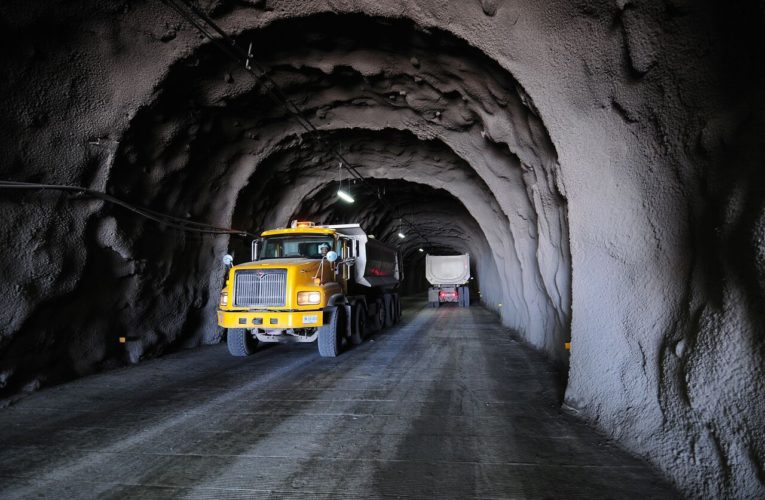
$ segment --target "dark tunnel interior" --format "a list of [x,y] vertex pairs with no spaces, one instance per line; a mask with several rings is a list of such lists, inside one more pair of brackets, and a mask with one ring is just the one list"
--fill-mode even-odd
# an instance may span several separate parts
[[[541,354],[566,383],[561,407],[646,460],[687,497],[753,498],[765,493],[765,315],[765,226],[763,30],[763,2],[617,1],[319,2],[206,0],[194,2],[263,68],[267,77],[255,77],[162,2],[94,0],[52,5],[37,1],[0,6],[1,45],[0,181],[80,185],[154,212],[251,234],[200,234],[177,229],[98,198],[46,189],[0,189],[0,276],[0,407],[58,384],[225,340],[216,320],[228,253],[237,265],[250,261],[251,235],[302,220],[323,224],[356,223],[400,253],[404,278],[398,292],[407,299],[426,296],[425,255],[470,254],[472,305],[488,312],[514,338]],[[338,188],[352,193],[353,204],[337,198]],[[306,131],[299,120],[308,120],[316,130]],[[284,101],[301,110],[297,120]]]

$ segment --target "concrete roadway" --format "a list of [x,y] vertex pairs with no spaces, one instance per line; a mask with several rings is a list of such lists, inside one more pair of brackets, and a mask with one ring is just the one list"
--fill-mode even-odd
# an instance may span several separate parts
[[678,496],[646,465],[559,409],[560,387],[557,375],[542,358],[512,337],[489,312],[479,307],[428,309],[420,302],[409,305],[402,323],[333,359],[319,358],[315,344],[265,347],[249,358],[230,358],[224,344],[191,350],[40,391],[0,411],[0,498],[298,498],[302,499],[467,498],[674,498]]

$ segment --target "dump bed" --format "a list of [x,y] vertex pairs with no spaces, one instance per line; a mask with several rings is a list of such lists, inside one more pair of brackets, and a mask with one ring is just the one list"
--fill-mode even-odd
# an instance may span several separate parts
[[369,237],[358,224],[343,224],[326,226],[358,242],[356,261],[354,269],[356,283],[362,286],[371,287],[390,287],[398,285],[401,279],[401,270],[398,252],[393,248],[375,239]]
[[440,256],[426,255],[426,278],[430,284],[435,286],[444,285],[451,285],[458,286],[467,283],[470,278],[470,271],[469,254],[461,254],[463,255]]

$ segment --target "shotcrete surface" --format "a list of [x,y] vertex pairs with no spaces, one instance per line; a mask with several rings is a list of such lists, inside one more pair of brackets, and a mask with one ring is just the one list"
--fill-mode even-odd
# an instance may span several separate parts
[[428,309],[420,300],[404,310],[404,322],[334,359],[319,358],[314,345],[270,347],[246,359],[230,357],[222,345],[167,356],[128,370],[113,371],[40,392],[0,412],[0,497],[5,498],[174,498],[180,496],[195,498],[454,498],[675,498],[675,494],[649,467],[559,408],[559,375],[539,354],[526,347],[497,322],[495,315],[481,307]]

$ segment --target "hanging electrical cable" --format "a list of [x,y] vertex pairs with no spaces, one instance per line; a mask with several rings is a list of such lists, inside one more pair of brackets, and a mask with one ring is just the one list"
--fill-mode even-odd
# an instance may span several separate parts
[[[362,186],[367,188],[373,192],[375,188],[344,156],[336,147],[325,140],[310,120],[304,116],[301,110],[269,75],[266,69],[255,60],[252,54],[252,44],[245,50],[201,9],[187,0],[161,0],[186,20],[217,47],[233,60],[242,65],[243,69],[263,84],[269,95],[276,103],[280,104],[294,117],[297,122],[319,146],[337,159],[353,178],[359,181]],[[432,245],[428,238],[408,219],[402,217],[401,221],[409,227],[411,231],[428,245]],[[394,212],[396,208],[387,200],[378,196],[381,202]],[[219,37],[214,36],[213,32],[217,33]]]
[[256,238],[257,235],[241,230],[216,226],[166,214],[131,204],[109,194],[78,186],[0,180],[0,189],[35,190],[45,190],[66,192],[98,199],[121,207],[131,212],[153,221],[170,227],[188,232],[207,234],[225,234]]

